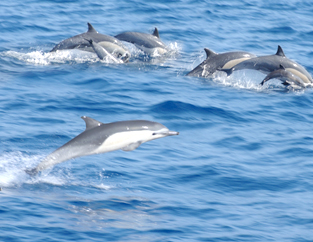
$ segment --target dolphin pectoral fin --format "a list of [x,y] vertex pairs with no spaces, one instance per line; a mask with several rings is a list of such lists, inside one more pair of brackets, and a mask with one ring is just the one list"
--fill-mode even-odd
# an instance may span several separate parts
[[134,150],[139,147],[142,143],[143,142],[134,142],[136,143],[132,143],[121,149],[124,151],[130,151]]

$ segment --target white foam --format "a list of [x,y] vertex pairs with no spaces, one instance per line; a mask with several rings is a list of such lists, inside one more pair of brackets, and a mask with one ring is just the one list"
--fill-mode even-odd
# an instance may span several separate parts
[[91,180],[82,179],[78,175],[76,176],[72,174],[71,163],[69,162],[61,167],[54,167],[50,169],[45,170],[41,172],[37,175],[32,177],[27,174],[25,170],[35,167],[45,157],[40,155],[30,155],[20,152],[8,152],[0,155],[0,187],[3,188],[19,187],[25,184],[49,184],[55,186],[62,186],[69,185],[81,187],[90,187],[102,190],[108,190],[113,187],[104,183],[106,182],[108,177],[104,176],[102,172],[99,173],[99,178],[101,179]]
[[247,89],[257,91],[262,91],[270,89],[286,89],[286,87],[285,86],[281,84],[281,81],[272,79],[272,81],[264,84],[265,85],[260,85],[265,76],[264,74],[258,71],[250,70],[245,70],[243,71],[238,71],[234,72],[229,76],[225,75],[227,74],[223,72],[218,72],[214,73],[212,80],[215,82],[223,85],[228,86],[234,87],[240,89]]
[[46,183],[60,186],[66,184],[69,179],[67,175],[62,174],[54,175],[49,172],[49,170],[40,174],[40,175],[34,177],[30,177],[24,170],[34,167],[42,160],[43,156],[34,155],[30,155],[24,154],[20,152],[12,152],[10,153],[5,153],[0,156],[0,174],[1,172],[0,181],[0,187],[18,187],[24,184],[31,184]]
[[173,43],[169,43],[167,47],[167,49],[168,49],[170,53],[176,54],[181,52],[182,50],[182,46],[180,45],[176,42],[171,42]]
[[35,165],[37,161],[41,159],[41,157],[39,156],[31,156],[24,154],[20,152],[14,152],[10,153],[5,153],[0,156],[0,174],[1,172],[0,181],[0,187],[10,187],[19,186],[23,184],[29,177],[25,172],[24,170],[30,167]]
[[[2,53],[3,56],[14,58],[27,63],[39,65],[64,64],[62,63],[81,63],[96,62],[100,61],[100,60],[95,53],[86,51],[82,51],[77,49],[71,50],[59,50],[55,52],[48,52],[48,53],[41,51],[34,51],[27,53],[12,51],[7,51]],[[101,62],[108,63],[115,63],[109,58],[104,59],[106,60],[101,60]]]

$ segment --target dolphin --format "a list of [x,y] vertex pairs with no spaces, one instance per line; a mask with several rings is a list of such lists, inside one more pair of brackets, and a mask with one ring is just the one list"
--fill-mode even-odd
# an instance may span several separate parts
[[225,71],[229,76],[233,71],[245,69],[251,69],[260,71],[265,74],[268,74],[276,70],[280,69],[280,65],[284,66],[286,70],[301,78],[305,84],[309,84],[313,82],[311,75],[307,72],[305,68],[297,63],[287,58],[282,49],[279,45],[276,54],[272,55],[262,56],[253,58],[242,62],[236,65],[229,69],[220,69],[221,71]]
[[284,68],[284,66],[280,65],[280,69],[274,71],[268,74],[263,80],[260,84],[263,85],[265,85],[263,84],[271,79],[278,79],[282,81],[284,85],[289,85],[292,87],[297,89],[306,87],[306,85],[302,79]]
[[101,60],[107,59],[108,60],[115,63],[122,63],[123,61],[119,59],[116,58],[112,55],[104,48],[99,44],[98,44],[91,39],[88,41],[93,49],[94,51]]
[[195,68],[187,74],[187,76],[206,77],[212,77],[213,73],[220,69],[228,69],[233,67],[239,63],[246,60],[256,57],[256,55],[246,52],[241,51],[233,52],[228,52],[219,54],[207,48],[203,49],[205,50],[207,56],[206,60],[205,60]]
[[86,122],[86,130],[50,154],[34,168],[26,171],[29,175],[36,175],[38,172],[46,169],[64,161],[82,156],[104,153],[117,150],[130,151],[134,150],[139,147],[143,143],[152,140],[168,136],[178,135],[180,132],[173,131],[169,131],[169,129],[160,123],[143,120],[138,120],[122,121],[110,123],[102,123],[89,117],[84,116],[80,117]]
[[88,24],[88,31],[84,33],[80,34],[64,40],[62,41],[53,48],[50,52],[54,52],[58,50],[74,49],[78,49],[88,51],[92,51],[92,48],[90,48],[90,44],[87,40],[88,38],[88,40],[92,39],[95,43],[97,43],[107,50],[109,52],[117,57],[123,57],[127,60],[130,56],[130,53],[124,45],[117,39],[116,38],[98,33],[90,23],[86,23]]
[[124,32],[117,35],[114,37],[122,41],[130,42],[143,51],[151,55],[156,54],[163,54],[167,52],[167,49],[165,44],[161,41],[158,30],[156,27],[153,33],[154,34],[149,34],[137,32]]

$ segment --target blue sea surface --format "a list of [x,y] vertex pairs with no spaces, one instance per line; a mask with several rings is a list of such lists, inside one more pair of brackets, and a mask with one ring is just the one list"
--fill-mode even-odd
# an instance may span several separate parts
[[[275,80],[259,85],[265,75],[256,71],[238,71],[228,77],[221,73],[210,79],[184,76],[205,59],[205,47],[218,53],[241,50],[261,55],[275,54],[278,44],[282,46],[286,56],[302,65],[313,75],[313,2],[301,0],[277,1],[253,1],[233,0],[209,1],[183,0],[179,1],[45,0],[18,0],[0,2],[0,188],[0,241],[211,241],[313,241],[313,89],[291,90]],[[150,141],[131,152],[117,151],[73,159],[57,165],[31,178],[23,170],[35,167],[47,155],[85,130],[83,114],[105,123],[124,120],[143,119],[162,123],[171,130],[180,131],[180,135]],[[160,37],[170,50],[165,56],[148,56],[131,44],[126,44],[132,55],[128,64],[115,64],[99,60],[95,54],[76,50],[66,50],[53,53],[48,52],[60,41],[87,31],[87,21],[100,33],[113,36],[125,31],[152,33],[155,27],[159,28]]]

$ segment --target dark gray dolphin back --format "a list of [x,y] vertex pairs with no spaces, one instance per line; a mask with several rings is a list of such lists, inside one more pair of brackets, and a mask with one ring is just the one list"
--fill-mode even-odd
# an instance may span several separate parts
[[260,56],[256,58],[250,59],[242,62],[233,67],[232,71],[246,69],[253,69],[258,70],[266,74],[267,74],[271,72],[280,68],[281,62],[286,62],[285,58],[286,59],[289,60],[285,55],[281,47],[279,45],[276,54],[272,55],[264,56]]
[[[150,121],[142,120],[138,120],[122,121],[110,123],[103,123],[88,117],[84,116],[80,117],[85,121],[86,125],[85,131],[80,134],[61,147],[66,146],[70,144],[73,147],[79,147],[83,150],[87,150],[91,153],[104,143],[106,139],[112,135],[120,132],[139,131],[145,130],[156,131],[166,127],[159,123]],[[86,149],[83,148],[86,147]]]
[[205,60],[195,68],[187,74],[187,76],[206,77],[210,76],[216,71],[224,67],[225,64],[233,60],[245,58],[252,58],[256,57],[255,55],[248,52],[240,51],[228,52],[219,54],[209,49],[205,48],[204,50],[205,50],[207,56],[206,60]]
[[124,32],[115,36],[117,39],[135,44],[149,48],[155,48],[157,47],[166,48],[165,44],[160,40],[159,33],[157,28],[156,27],[153,34],[149,34],[137,32]]
[[122,47],[123,47],[123,44],[117,39],[116,38],[98,33],[90,23],[88,23],[88,31],[84,33],[80,34],[64,40],[62,41],[53,48],[50,52],[53,52],[57,50],[80,48],[89,47],[90,43],[85,39],[91,39],[96,43],[104,41],[110,42],[118,45]]
[[73,141],[80,145],[84,145],[84,143],[93,145],[96,148],[104,142],[107,138],[116,133],[120,132],[135,131],[148,130],[153,131],[157,131],[163,128],[167,129],[165,126],[159,123],[150,121],[142,120],[138,120],[122,121],[110,123],[102,123],[89,117],[83,116],[82,118],[86,124],[86,130],[76,137],[69,142]]

